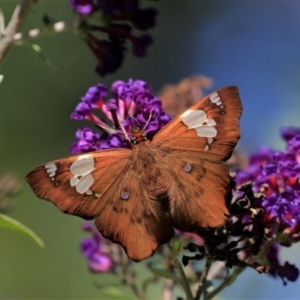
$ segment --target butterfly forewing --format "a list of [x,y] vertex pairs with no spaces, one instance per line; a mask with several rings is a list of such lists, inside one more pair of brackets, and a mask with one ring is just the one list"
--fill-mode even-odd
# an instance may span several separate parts
[[237,87],[230,86],[218,90],[202,99],[202,100],[174,119],[156,134],[153,139],[153,143],[176,150],[185,150],[201,152],[201,157],[216,161],[223,161],[229,158],[240,136],[239,125],[239,119],[242,111],[242,107]]
[[130,160],[131,150],[127,149],[113,149],[115,150],[99,151],[87,154],[77,155],[57,160],[38,167],[29,173],[25,178],[31,186],[36,195],[42,199],[49,200],[65,213],[77,215],[86,219],[92,219],[98,214],[105,203],[100,200],[104,192],[113,187],[116,178],[124,171]]
[[224,224],[228,210],[225,202],[230,182],[229,170],[223,161],[229,158],[240,136],[239,125],[239,119],[242,111],[242,107],[237,87],[227,87],[220,89],[204,98],[198,103],[173,120],[154,136],[152,144],[167,154],[164,165],[171,179],[168,188],[168,193],[170,204],[170,213],[173,226],[184,231],[192,231],[199,227],[216,227]]

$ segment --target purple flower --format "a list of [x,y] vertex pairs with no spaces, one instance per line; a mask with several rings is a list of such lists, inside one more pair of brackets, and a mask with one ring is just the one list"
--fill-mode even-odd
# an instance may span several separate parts
[[300,151],[300,129],[294,128],[285,128],[280,131],[282,135],[288,143],[286,152],[274,151],[263,147],[259,152],[251,157],[249,167],[245,170],[238,171],[236,179],[239,185],[246,183],[248,181],[253,181],[253,192],[262,192],[263,196],[259,204],[260,207],[264,209],[266,223],[272,220],[277,220],[279,232],[295,226],[298,227],[300,223],[300,185],[299,181],[300,175],[300,162],[299,157]]
[[278,244],[276,244],[269,248],[267,255],[267,260],[268,258],[270,266],[269,273],[269,274],[275,277],[280,277],[285,285],[286,285],[286,283],[285,279],[286,279],[293,282],[298,278],[299,274],[299,270],[293,265],[286,261],[284,265],[280,265],[279,258],[279,252],[280,248]]
[[87,15],[91,13],[93,9],[93,0],[69,0],[69,3],[77,13],[84,15]]
[[82,228],[86,231],[92,233],[92,237],[83,239],[80,245],[81,252],[88,261],[90,269],[94,272],[109,272],[113,267],[113,261],[109,254],[108,255],[107,246],[105,243],[108,243],[108,241],[103,239],[101,235],[89,222],[84,222]]
[[[104,100],[107,95],[107,88],[103,85],[99,84],[89,88],[85,96],[81,98],[81,102],[76,106],[75,111],[71,114],[71,119],[78,120],[87,120],[91,121],[103,129],[103,131],[101,135],[88,128],[79,129],[76,134],[77,139],[72,145],[71,152],[75,154],[105,149],[125,147],[131,147],[130,143],[125,137],[131,135],[131,125],[138,126],[143,129],[149,139],[171,120],[171,117],[163,111],[160,99],[153,95],[146,82],[139,80],[133,80],[131,79],[127,82],[119,80],[114,82],[111,87],[112,97],[104,104]],[[99,117],[94,113],[97,111],[103,116]]]
[[138,29],[142,30],[146,30],[155,26],[157,14],[158,14],[157,10],[156,10],[152,8],[146,8],[148,9],[138,10],[134,13],[136,14],[131,14],[131,21],[134,26]]
[[125,47],[121,43],[104,40],[100,40],[91,34],[90,34],[87,41],[90,48],[93,52],[97,59],[98,63],[96,67],[96,72],[103,76],[109,73],[113,73],[115,70],[119,68],[123,60],[125,51]]
[[138,37],[133,37],[135,38],[131,39],[132,43],[132,53],[137,57],[144,57],[147,53],[147,48],[153,41],[151,37],[147,34],[144,34]]
[[[135,57],[142,57],[146,55],[148,46],[152,43],[152,37],[148,34],[143,34],[139,36],[133,35],[132,27],[144,31],[154,26],[156,22],[157,11],[152,8],[140,9],[140,0],[69,0],[70,6],[80,15],[84,16],[82,23],[78,26],[81,32],[81,36],[84,41],[90,48],[96,57],[98,62],[96,68],[96,72],[103,76],[107,74],[112,73],[119,68],[123,60],[126,49],[126,40],[132,44],[132,52]],[[89,22],[89,15],[97,15],[98,17]],[[99,31],[101,36],[107,35],[107,39],[98,39]],[[102,21],[97,21],[97,19]]]
[[84,97],[81,98],[81,102],[76,106],[75,111],[71,114],[71,119],[76,120],[82,120],[86,119],[96,123],[101,122],[92,112],[93,109],[101,109],[104,103],[104,98],[106,97],[107,93],[107,87],[101,84],[99,84],[96,86],[90,87],[86,93]]
[[152,8],[142,9],[139,8],[139,0],[98,0],[100,10],[102,11],[105,16],[119,20],[131,22],[136,28],[142,30],[146,30],[154,26],[157,14],[156,10]]
[[87,92],[85,96],[82,98],[82,102],[83,101],[90,104],[92,108],[101,108],[102,104],[103,104],[103,100],[107,95],[108,92],[107,87],[101,84],[99,84],[96,86],[90,87]]
[[76,154],[88,152],[95,151],[99,150],[100,144],[100,135],[89,128],[83,128],[78,130],[77,129],[76,135],[77,141],[74,142],[71,147],[71,153]]
[[292,127],[284,127],[280,129],[280,133],[283,139],[284,139],[288,142],[289,141],[293,138],[298,135],[300,135],[300,128]]

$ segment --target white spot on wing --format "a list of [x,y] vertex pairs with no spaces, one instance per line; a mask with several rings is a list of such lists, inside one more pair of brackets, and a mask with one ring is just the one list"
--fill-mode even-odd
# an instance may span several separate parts
[[210,101],[218,106],[223,109],[222,101],[218,93],[216,92],[214,93],[209,97]]
[[94,182],[94,179],[92,175],[90,174],[86,174],[88,175],[83,176],[76,185],[76,191],[81,194],[82,194],[88,191]]
[[76,185],[79,181],[80,180],[76,177],[72,177],[70,180],[70,184],[72,187]]
[[130,199],[129,198],[129,192],[127,191],[121,191],[121,196],[120,194],[121,198],[121,199],[126,200]]
[[212,126],[216,125],[216,122],[212,119],[207,119],[206,121],[207,125]]
[[78,159],[78,160],[90,158],[93,158],[92,154],[83,154],[79,156]]
[[214,99],[218,97],[218,93],[216,92],[212,93],[214,94],[211,94],[210,98],[212,102],[213,100]]
[[72,163],[70,167],[70,171],[73,176],[70,180],[70,185],[75,188],[78,193],[82,194],[86,193],[88,195],[92,195],[93,193],[91,189],[90,189],[94,182],[94,178],[91,173],[95,170],[95,163],[94,159],[91,154],[87,154],[85,155],[81,155],[77,160]]
[[54,163],[48,163],[50,164],[46,164],[45,167],[46,170],[49,176],[50,177],[54,177],[56,175],[57,167]]
[[86,192],[86,195],[92,195],[93,193],[94,192],[90,189],[89,188]]
[[[209,145],[213,142],[213,138],[217,136],[217,131],[215,127],[213,126],[217,125],[214,119],[210,118],[208,118],[206,113],[202,110],[193,110],[195,111],[190,111],[186,114],[182,120],[183,124],[184,124],[189,128],[187,129],[192,129],[196,131],[197,135],[197,136],[207,138],[207,143],[204,148],[205,150],[209,150]],[[219,96],[218,95],[217,93],[214,93],[215,97],[212,99],[214,99]]]
[[184,167],[184,171],[188,173],[190,173],[192,170],[192,165],[191,165],[187,163]]
[[183,119],[188,115],[194,111],[192,110],[187,110],[182,114],[181,113],[180,118]]
[[216,102],[220,101],[220,97],[216,96],[218,97],[212,98],[210,98],[212,103],[216,103]]
[[198,126],[202,125],[202,123],[206,122],[207,118],[206,113],[202,110],[194,110],[182,119],[182,121],[189,129],[192,128],[198,127]]
[[206,126],[200,126],[194,129],[196,130],[198,136],[201,137],[208,137],[206,138],[215,137],[217,135],[217,131],[214,127]]
[[213,138],[207,138],[207,143],[210,144],[213,142]]
[[70,172],[75,176],[82,176],[91,172],[94,170],[94,159],[91,157],[87,158],[80,158],[72,163],[70,167]]
[[57,166],[53,163],[49,163],[51,164],[46,164],[45,167],[48,173],[51,173],[56,171],[57,170]]

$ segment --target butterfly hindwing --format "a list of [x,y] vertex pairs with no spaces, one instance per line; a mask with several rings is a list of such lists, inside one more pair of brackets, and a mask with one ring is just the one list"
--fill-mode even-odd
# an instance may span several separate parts
[[168,216],[168,211],[165,211],[158,200],[153,195],[149,189],[145,181],[147,177],[146,171],[142,171],[142,166],[136,168],[135,159],[135,155],[131,164],[125,176],[119,179],[114,190],[112,190],[105,196],[107,205],[96,218],[95,224],[99,230],[103,235],[111,240],[120,244],[123,246],[128,256],[135,261],[139,261],[152,255],[157,248],[162,244],[167,242],[174,236],[174,231]]
[[229,86],[218,90],[207,96],[182,114],[174,119],[157,133],[153,139],[153,143],[168,148],[175,150],[185,150],[201,152],[201,157],[216,161],[224,161],[229,158],[240,136],[239,127],[239,119],[242,111],[242,107],[237,87]]
[[167,172],[172,179],[168,183],[168,195],[170,203],[170,213],[172,225],[179,230],[191,232],[199,228],[217,227],[224,224],[229,213],[225,202],[225,198],[228,192],[228,188],[230,181],[228,167],[223,163],[201,159],[197,153],[186,151],[182,151],[174,150],[166,158],[166,162]]

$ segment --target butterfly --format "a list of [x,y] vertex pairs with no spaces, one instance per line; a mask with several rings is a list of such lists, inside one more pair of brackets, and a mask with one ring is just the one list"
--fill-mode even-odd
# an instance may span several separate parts
[[228,168],[224,163],[230,156],[240,136],[239,123],[242,107],[237,87],[230,86],[219,89],[207,96],[163,127],[150,141],[141,129],[133,125],[132,132],[131,148],[103,150],[62,158],[37,167],[25,177],[37,197],[53,202],[63,213],[80,216],[85,219],[95,219],[95,225],[103,236],[123,246],[129,258],[135,261],[140,261],[151,256],[159,246],[169,241],[174,235],[174,228],[182,231],[191,232],[199,228],[209,228],[221,226],[225,223],[229,213],[225,201],[231,181]]

